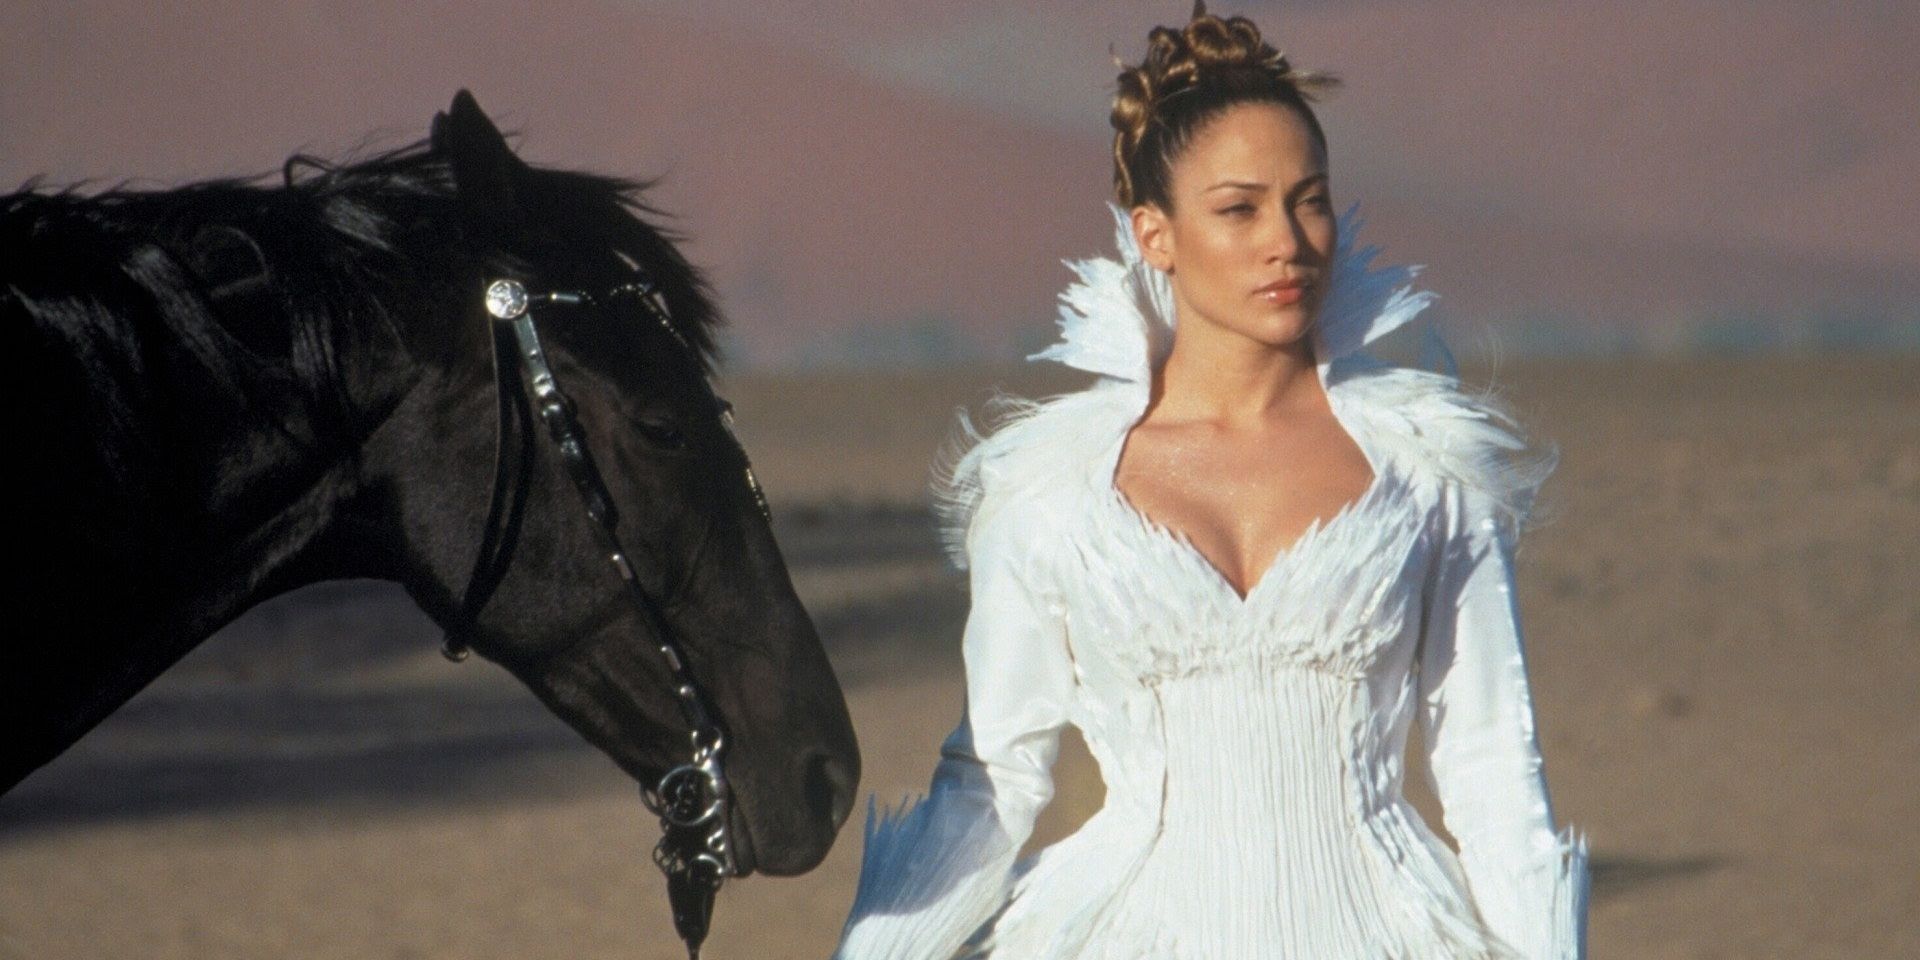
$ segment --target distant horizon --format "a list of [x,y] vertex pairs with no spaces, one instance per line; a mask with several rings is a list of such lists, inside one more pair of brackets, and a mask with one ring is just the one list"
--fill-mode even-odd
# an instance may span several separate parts
[[[1054,298],[1068,280],[1060,260],[1108,253],[1108,52],[1137,57],[1148,26],[1184,16],[1185,4],[1069,2],[1044,9],[997,0],[957,7],[919,0],[884,5],[828,0],[802,11],[727,0],[554,0],[530,18],[521,4],[475,0],[458,15],[365,3],[187,0],[161,8],[128,0],[21,0],[0,11],[0,182],[142,187],[271,171],[295,151],[330,158],[417,141],[457,88],[470,87],[528,161],[660,181],[648,196],[687,238],[682,252],[708,271],[728,326],[727,355],[756,370],[1015,361],[1052,339]],[[1359,200],[1386,261],[1422,263],[1451,329],[1496,331],[1503,351],[1532,355],[1913,348],[1920,337],[1920,217],[1910,179],[1920,164],[1920,126],[1905,121],[1920,96],[1911,40],[1920,37],[1920,6],[1871,2],[1813,8],[1773,1],[1733,8],[1712,0],[1607,0],[1590,4],[1301,0],[1215,6],[1249,14],[1300,64],[1334,69],[1348,83],[1318,109],[1332,139],[1336,204]]]
[[[1920,318],[1905,322],[1782,315],[1776,318],[1738,317],[1678,321],[1654,332],[1592,327],[1572,321],[1524,320],[1484,323],[1478,331],[1464,331],[1459,324],[1441,323],[1441,337],[1462,365],[1497,362],[1499,358],[1593,360],[1725,358],[1867,353],[1920,356]],[[769,360],[740,355],[738,344],[723,333],[721,360],[727,372],[780,374],[899,371],[1020,367],[1049,342],[1036,337],[1030,348],[1019,346],[997,353],[990,344],[956,342],[950,336],[935,340],[926,326],[907,324],[895,330],[872,327],[843,330],[831,341],[803,348],[798,355]],[[863,335],[871,340],[856,347],[847,342]]]

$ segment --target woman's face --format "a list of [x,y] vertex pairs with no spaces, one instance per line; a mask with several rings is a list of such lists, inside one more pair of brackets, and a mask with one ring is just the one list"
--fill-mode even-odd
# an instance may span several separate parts
[[1181,328],[1197,321],[1272,347],[1288,346],[1307,334],[1324,296],[1336,237],[1324,151],[1303,117],[1283,104],[1250,103],[1234,106],[1201,127],[1168,171],[1173,213],[1149,204],[1132,210],[1132,223],[1145,259],[1170,274]]

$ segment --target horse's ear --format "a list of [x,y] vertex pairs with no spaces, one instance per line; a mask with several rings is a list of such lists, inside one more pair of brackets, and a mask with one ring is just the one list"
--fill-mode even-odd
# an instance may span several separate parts
[[437,113],[431,125],[430,142],[433,151],[445,157],[451,166],[462,201],[471,212],[496,221],[510,221],[518,217],[514,174],[524,166],[508,146],[504,137],[479,106],[469,91],[463,88],[455,96],[448,112]]

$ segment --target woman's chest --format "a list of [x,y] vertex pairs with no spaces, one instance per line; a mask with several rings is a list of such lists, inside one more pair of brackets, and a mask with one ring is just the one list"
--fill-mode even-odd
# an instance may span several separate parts
[[1202,671],[1293,666],[1353,677],[1369,676],[1401,646],[1417,639],[1427,586],[1439,556],[1438,524],[1431,498],[1396,469],[1381,469],[1373,485],[1326,521],[1314,523],[1276,555],[1245,596],[1186,537],[1150,521],[1111,487],[1104,498],[1097,489],[1075,508],[1078,515],[1049,562],[1063,605],[1075,657],[1148,683]]
[[1368,493],[1376,480],[1369,458],[1330,415],[1302,418],[1284,427],[1225,428],[1212,421],[1157,424],[1143,420],[1124,437],[1111,482],[1121,499],[1151,525],[1179,534],[1244,598],[1261,579],[1270,563],[1312,527],[1327,522]]

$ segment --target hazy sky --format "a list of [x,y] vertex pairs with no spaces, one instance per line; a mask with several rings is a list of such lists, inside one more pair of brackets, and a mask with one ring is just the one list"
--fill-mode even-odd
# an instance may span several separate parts
[[[459,86],[470,86],[532,160],[664,179],[657,196],[691,238],[686,251],[710,270],[732,323],[731,355],[751,365],[1017,355],[1052,337],[1052,298],[1068,277],[1058,260],[1107,251],[1107,99],[1115,70],[1109,51],[1136,58],[1149,26],[1185,17],[1180,3],[789,3],[557,0],[545,3],[189,0],[161,5],[120,0],[14,0],[0,10],[0,180],[147,177],[156,182],[270,169],[296,149],[333,155],[368,140],[387,145],[418,137]],[[1553,3],[1450,1],[1215,5],[1252,16],[1298,64],[1333,69],[1348,82],[1321,110],[1332,139],[1336,202],[1360,201],[1389,259],[1426,263],[1448,320],[1468,335],[1490,326],[1515,349],[1696,345],[1765,332],[1850,324],[1881,332],[1920,325],[1920,138],[1919,5],[1649,0]]]

